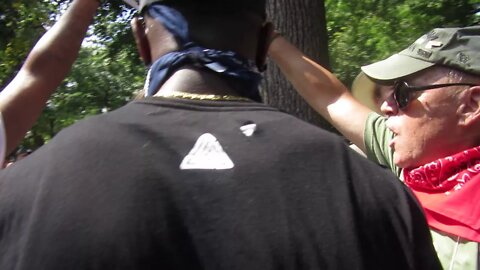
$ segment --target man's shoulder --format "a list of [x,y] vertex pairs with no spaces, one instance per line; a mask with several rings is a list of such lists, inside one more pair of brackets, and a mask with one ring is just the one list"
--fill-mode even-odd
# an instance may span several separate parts
[[392,171],[398,176],[402,175],[401,174],[401,169],[397,166],[395,164],[393,160],[394,151],[389,145],[390,142],[394,135],[392,131],[387,128],[386,123],[387,118],[383,116],[379,115],[375,113],[371,113],[368,118],[365,126],[364,137],[364,142],[366,149],[366,154],[368,158],[382,165],[388,167]]
[[121,110],[93,116],[89,116],[63,129],[59,132],[47,143],[35,151],[35,155],[30,158],[28,163],[32,163],[32,165],[25,165],[29,168],[41,167],[53,163],[60,163],[64,164],[67,160],[72,161],[68,163],[87,164],[86,160],[102,160],[112,153],[112,149],[120,149],[128,143],[128,133],[131,128],[124,126],[120,120],[123,108]]
[[115,133],[114,126],[121,126],[123,121],[130,113],[133,107],[128,104],[115,110],[109,112],[96,115],[88,116],[86,118],[79,120],[73,124],[65,128],[58,133],[56,137],[72,136],[78,138],[84,137],[89,141],[92,137],[101,139],[103,133]]
[[84,119],[80,120],[58,132],[52,140],[47,144],[71,144],[71,146],[75,148],[83,145],[87,145],[95,141],[103,140],[110,135],[107,134],[114,134],[114,130],[112,130],[112,123],[111,119],[112,117],[108,114],[104,114],[102,115],[89,116]]

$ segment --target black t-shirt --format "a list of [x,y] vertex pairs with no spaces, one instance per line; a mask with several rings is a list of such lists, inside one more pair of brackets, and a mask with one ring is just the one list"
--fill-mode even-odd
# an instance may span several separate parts
[[62,131],[50,142],[25,159],[0,172],[0,269],[308,269],[440,269],[421,209],[411,194],[390,172],[363,158],[347,147],[341,138],[262,104],[243,102],[219,102],[174,100],[152,98],[133,102],[113,112],[89,118]]

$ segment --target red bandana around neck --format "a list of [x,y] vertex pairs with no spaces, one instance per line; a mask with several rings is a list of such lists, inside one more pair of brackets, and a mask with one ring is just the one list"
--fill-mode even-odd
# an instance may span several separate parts
[[414,169],[403,169],[405,184],[410,187],[417,197],[424,209],[429,226],[435,229],[473,241],[480,242],[480,204],[477,203],[480,198],[480,146],[467,150],[463,151],[454,155],[440,159]]

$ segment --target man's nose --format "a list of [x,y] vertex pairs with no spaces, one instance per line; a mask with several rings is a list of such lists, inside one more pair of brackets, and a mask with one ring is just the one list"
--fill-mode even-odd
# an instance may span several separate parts
[[395,115],[398,113],[399,109],[393,95],[393,91],[384,101],[381,106],[381,110],[384,115],[389,116]]

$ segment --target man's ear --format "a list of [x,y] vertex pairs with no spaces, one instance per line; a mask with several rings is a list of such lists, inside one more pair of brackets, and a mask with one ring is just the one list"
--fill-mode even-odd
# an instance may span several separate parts
[[464,102],[460,108],[461,118],[461,123],[465,126],[470,126],[476,123],[480,123],[480,86],[473,86],[468,89],[465,93]]
[[270,22],[266,22],[262,27],[260,30],[259,35],[257,47],[256,64],[259,70],[262,72],[266,70],[266,67],[267,55],[270,43],[271,36],[273,35],[274,31],[273,24]]
[[138,51],[141,58],[146,65],[150,65],[152,61],[151,52],[149,43],[148,39],[146,35],[144,23],[143,19],[136,17],[131,20],[131,25],[136,44],[137,48]]

